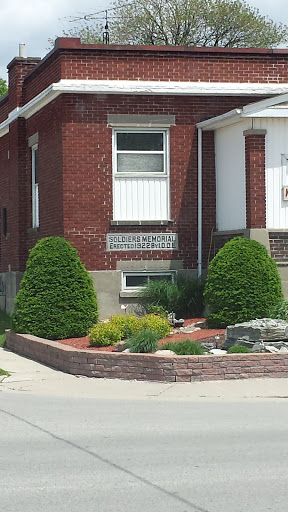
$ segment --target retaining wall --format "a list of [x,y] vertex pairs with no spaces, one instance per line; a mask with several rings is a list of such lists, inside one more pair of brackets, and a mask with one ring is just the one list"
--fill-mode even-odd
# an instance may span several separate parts
[[100,352],[89,350],[79,350],[69,346],[28,335],[21,335],[6,331],[6,344],[7,348],[19,354],[71,374],[102,378],[113,378],[152,381],[183,382],[265,377],[288,377],[288,353],[270,354],[235,354],[220,356],[165,356],[122,353]]

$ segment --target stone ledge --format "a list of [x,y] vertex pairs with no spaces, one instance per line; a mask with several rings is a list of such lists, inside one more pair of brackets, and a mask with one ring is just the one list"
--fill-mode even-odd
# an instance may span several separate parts
[[147,381],[176,382],[187,382],[213,380],[225,380],[264,377],[288,377],[288,353],[271,354],[265,353],[238,354],[203,356],[160,356],[152,354],[138,354],[102,352],[86,350],[81,350],[56,342],[24,334],[17,334],[6,330],[6,347],[14,352],[67,373],[97,378],[105,378]]

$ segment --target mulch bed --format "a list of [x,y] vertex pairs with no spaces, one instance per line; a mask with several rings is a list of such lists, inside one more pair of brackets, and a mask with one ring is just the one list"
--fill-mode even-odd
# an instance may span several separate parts
[[[201,329],[190,333],[185,332],[181,333],[176,332],[161,340],[160,339],[159,344],[162,345],[167,342],[173,342],[182,341],[186,339],[196,340],[202,342],[213,341],[215,336],[218,334],[222,337],[225,333],[225,329]],[[88,337],[66,339],[64,340],[56,340],[60,343],[76,348],[80,350],[106,351],[112,352],[115,346],[97,347],[92,347],[89,343],[89,337]],[[199,321],[204,321],[204,318],[195,318],[191,319],[186,319],[184,323],[184,328]]]

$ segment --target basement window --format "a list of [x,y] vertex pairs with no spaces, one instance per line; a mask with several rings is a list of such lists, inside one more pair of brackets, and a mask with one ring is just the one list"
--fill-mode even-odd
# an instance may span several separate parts
[[124,272],[123,275],[122,290],[140,290],[151,281],[155,281],[166,280],[174,281],[175,272],[148,272],[137,272],[139,273],[131,272]]

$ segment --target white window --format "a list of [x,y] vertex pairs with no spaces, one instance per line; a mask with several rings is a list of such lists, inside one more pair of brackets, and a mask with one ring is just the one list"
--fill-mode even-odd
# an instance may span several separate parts
[[32,151],[32,227],[35,228],[39,227],[39,200],[38,179],[38,144],[34,145],[31,149]]
[[124,272],[123,277],[122,290],[139,290],[151,281],[168,280],[174,280],[174,276],[175,272],[149,272],[144,271],[140,272]]
[[169,129],[134,129],[114,129],[113,134],[113,158],[114,180],[114,220],[132,221],[143,220],[169,220]]

